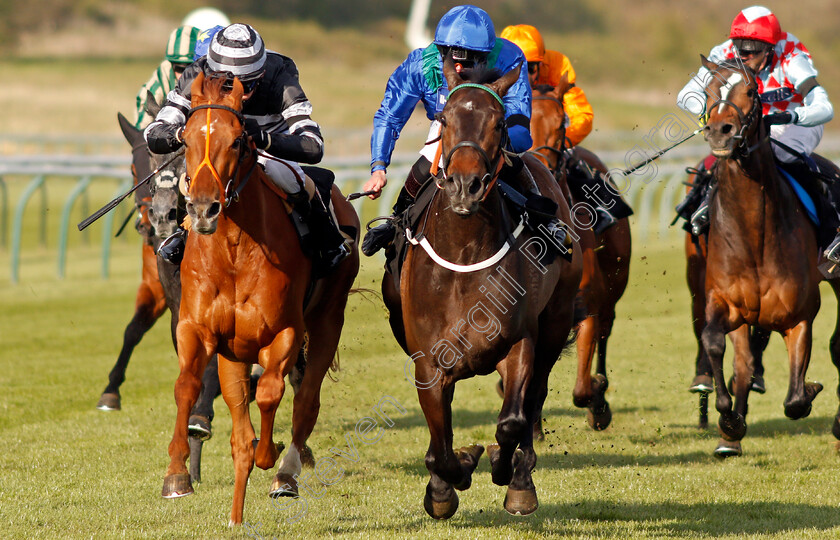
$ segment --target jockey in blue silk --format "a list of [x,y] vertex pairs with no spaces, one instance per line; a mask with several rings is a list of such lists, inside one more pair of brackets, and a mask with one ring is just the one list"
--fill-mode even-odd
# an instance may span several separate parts
[[[443,74],[443,61],[446,56],[451,56],[457,72],[482,67],[498,70],[501,75],[520,67],[519,78],[503,97],[509,142],[508,150],[517,153],[527,152],[532,143],[530,132],[531,92],[525,56],[517,46],[508,40],[496,37],[493,23],[486,11],[471,5],[461,5],[452,9],[443,16],[437,26],[433,43],[427,47],[413,50],[389,78],[380,108],[374,115],[371,143],[371,178],[364,184],[363,191],[372,191],[370,199],[377,199],[387,183],[386,171],[398,137],[418,103],[422,101],[428,119],[434,120],[435,115],[443,110],[450,90]],[[413,203],[419,189],[431,175],[432,161],[441,159],[437,149],[437,145],[428,143],[421,153],[422,157],[414,165],[394,208],[395,214],[399,214]],[[384,224],[370,230],[363,241],[362,252],[369,256],[391,242],[396,231],[391,219]],[[433,121],[429,135],[429,142],[438,137],[441,128],[437,121]],[[538,194],[532,179],[529,188]]]

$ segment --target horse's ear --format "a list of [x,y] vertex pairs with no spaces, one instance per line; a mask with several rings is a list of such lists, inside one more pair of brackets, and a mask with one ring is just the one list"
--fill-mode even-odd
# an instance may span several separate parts
[[463,80],[455,69],[454,62],[448,54],[444,59],[443,66],[443,73],[450,91],[464,82]]
[[552,96],[559,100],[561,100],[565,93],[571,88],[572,84],[569,83],[568,76],[568,72],[564,72],[557,86],[552,91]]
[[154,95],[154,94],[147,89],[146,91],[147,97],[145,105],[145,110],[152,118],[156,117],[161,108],[161,104],[158,104]]
[[500,96],[504,96],[512,85],[518,80],[522,66],[522,61],[519,65],[488,86],[496,92]]
[[202,70],[197,76],[193,82],[191,86],[191,93],[194,104],[196,99],[205,99],[204,88],[205,76]]
[[123,114],[118,112],[118,122],[124,136],[131,146],[134,147],[136,143],[143,140],[143,136],[142,131],[138,129],[128,121]]
[[241,82],[238,77],[234,77],[233,83],[232,90],[229,95],[233,101],[232,109],[241,110],[242,106],[242,98],[244,94],[244,88]]
[[700,54],[701,59],[701,63],[706,69],[710,71],[714,71],[718,69],[719,66],[713,62],[709,60],[702,54]]

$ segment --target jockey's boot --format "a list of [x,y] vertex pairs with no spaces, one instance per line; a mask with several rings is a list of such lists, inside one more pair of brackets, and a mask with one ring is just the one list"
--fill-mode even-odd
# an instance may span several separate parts
[[310,207],[309,215],[304,217],[308,222],[314,242],[312,248],[315,270],[315,274],[319,277],[327,274],[346,258],[350,255],[352,251],[348,242],[339,230],[337,220],[328,206],[321,199],[317,192],[313,200],[309,201],[304,193]]
[[567,260],[571,260],[572,237],[568,232],[567,227],[556,215],[557,203],[548,197],[542,195],[536,182],[521,158],[514,157],[512,165],[503,167],[502,175],[512,177],[514,186],[519,189],[526,199],[525,206],[531,225],[532,230],[537,231],[549,237],[557,251]]
[[411,206],[414,202],[415,198],[410,195],[404,186],[403,187],[393,208],[393,213],[389,216],[377,218],[368,223],[368,228],[372,222],[382,220],[385,222],[380,225],[368,229],[362,243],[361,250],[364,255],[369,257],[386,247],[393,241],[396,231],[396,227],[394,223],[398,216]]
[[[566,151],[567,161],[567,181],[576,198],[580,202],[595,201],[596,222],[593,228],[594,234],[600,234],[619,221],[604,205],[606,201],[613,198],[613,194],[606,189],[598,190],[604,182],[598,179],[599,173],[591,168],[589,164],[575,155],[572,149]],[[615,202],[608,202],[609,209],[615,206]]]
[[699,206],[695,212],[691,216],[689,221],[692,235],[699,236],[705,233],[708,229],[710,221],[709,214],[709,193],[706,193]]
[[840,232],[839,230],[834,239],[826,249],[824,252],[824,255],[827,259],[836,264],[840,264]]
[[712,178],[712,174],[702,165],[697,169],[688,167],[685,171],[695,175],[695,182],[686,196],[675,208],[678,217],[690,222],[694,214],[699,210],[706,198],[705,196]]
[[157,253],[162,259],[171,264],[175,265],[179,265],[183,258],[185,244],[187,233],[185,229],[179,227],[176,232],[168,237],[159,245]]

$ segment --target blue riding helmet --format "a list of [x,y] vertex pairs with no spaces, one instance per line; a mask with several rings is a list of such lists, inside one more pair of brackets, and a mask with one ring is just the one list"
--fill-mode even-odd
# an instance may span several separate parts
[[224,29],[226,27],[219,25],[213,27],[203,31],[198,36],[198,40],[195,47],[194,60],[206,55],[209,49],[212,39],[217,32]]
[[489,52],[493,49],[496,40],[494,26],[490,17],[483,9],[470,5],[461,5],[449,10],[440,20],[436,29],[434,43],[439,46],[465,49],[474,51]]

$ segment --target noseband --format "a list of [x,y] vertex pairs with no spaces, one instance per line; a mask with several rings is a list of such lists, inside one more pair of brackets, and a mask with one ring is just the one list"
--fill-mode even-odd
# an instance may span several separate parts
[[[485,165],[487,172],[482,178],[483,183],[492,177],[493,182],[496,178],[496,172],[500,164],[508,138],[506,129],[502,129],[502,135],[499,142],[498,151],[495,160],[491,160],[483,148],[477,142],[466,140],[458,143],[448,152],[443,156],[443,174],[446,178],[448,168],[452,157],[457,150],[465,147],[470,148],[477,152],[481,157]],[[450,91],[450,96],[458,90],[465,88],[475,88],[480,89],[490,94],[502,107],[504,112],[504,104],[501,97],[489,87],[480,84],[470,83],[464,83],[457,86]],[[492,184],[487,187],[487,193]]]
[[[251,154],[244,128],[245,123],[243,114],[239,111],[227,106],[216,104],[204,104],[190,109],[187,115],[187,120],[196,112],[200,110],[207,110],[206,120],[205,145],[204,157],[196,171],[196,175],[202,168],[207,167],[219,186],[223,204],[226,208],[233,202],[238,202],[240,194],[250,177],[257,163],[256,157],[245,177],[234,187],[234,181],[238,176],[240,167],[247,156]],[[216,168],[210,160],[210,139],[211,109],[223,110],[234,114],[243,128],[242,133],[236,138],[240,143],[239,158],[233,173],[225,186]],[[184,177],[188,193],[189,191],[191,179],[188,174]],[[248,148],[249,152],[242,152],[242,148]]]

